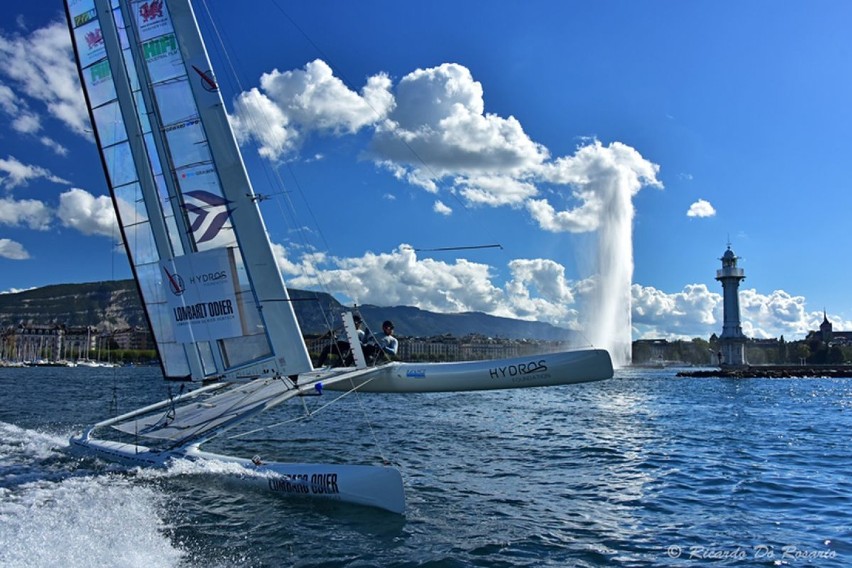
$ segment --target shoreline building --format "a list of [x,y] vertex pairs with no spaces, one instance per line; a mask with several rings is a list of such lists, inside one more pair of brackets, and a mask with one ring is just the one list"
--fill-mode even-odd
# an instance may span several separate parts
[[741,280],[745,279],[744,269],[737,267],[737,257],[729,245],[721,259],[723,268],[717,271],[716,279],[722,283],[723,291],[723,331],[719,338],[720,346],[718,357],[720,366],[742,366],[747,364],[745,356],[745,344],[747,340],[742,331],[740,321],[740,312],[738,294],[739,285]]

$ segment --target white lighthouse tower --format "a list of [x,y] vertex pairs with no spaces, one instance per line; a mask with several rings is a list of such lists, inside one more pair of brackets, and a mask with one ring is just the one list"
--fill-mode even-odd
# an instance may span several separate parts
[[738,294],[738,288],[741,280],[745,279],[744,269],[737,268],[737,257],[729,246],[720,260],[722,261],[722,269],[717,271],[716,279],[722,283],[724,300],[723,305],[723,330],[720,338],[720,365],[729,366],[741,366],[747,364],[744,349],[747,338],[743,334],[740,322],[740,314]]

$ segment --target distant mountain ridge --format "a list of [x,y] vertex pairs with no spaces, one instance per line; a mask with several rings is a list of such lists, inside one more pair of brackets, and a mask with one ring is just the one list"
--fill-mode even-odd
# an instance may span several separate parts
[[[73,327],[91,325],[105,330],[148,325],[133,280],[114,281],[52,285],[16,293],[0,294],[0,326],[5,327],[22,324],[63,324]],[[362,305],[358,309],[368,326],[375,332],[380,331],[381,322],[387,319],[394,321],[397,335],[426,337],[450,334],[457,337],[473,334],[511,339],[522,339],[556,341],[570,341],[577,338],[575,332],[548,324],[493,316],[477,312],[450,314],[435,313],[408,306],[382,307],[371,305]],[[308,334],[322,334],[340,321],[339,315],[346,307],[328,293],[292,289],[288,289],[303,333]]]
[[4,327],[21,324],[63,324],[73,327],[89,325],[114,329],[136,326],[148,326],[134,282],[129,280],[77,284],[63,284],[47,286],[15,293],[0,294],[0,324]]

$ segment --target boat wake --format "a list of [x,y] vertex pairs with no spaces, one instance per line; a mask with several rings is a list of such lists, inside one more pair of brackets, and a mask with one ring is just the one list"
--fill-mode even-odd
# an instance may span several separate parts
[[168,462],[168,466],[164,468],[134,467],[133,472],[141,479],[155,480],[187,476],[206,475],[246,477],[254,477],[265,479],[276,476],[266,471],[251,470],[238,463],[215,460],[207,460],[173,459]]
[[118,558],[123,566],[177,566],[185,563],[188,553],[173,544],[167,536],[166,509],[168,498],[152,484],[139,484],[132,478],[114,471],[86,469],[83,463],[67,454],[68,434],[48,434],[0,422],[0,565],[7,567],[56,566],[75,567],[116,564]]

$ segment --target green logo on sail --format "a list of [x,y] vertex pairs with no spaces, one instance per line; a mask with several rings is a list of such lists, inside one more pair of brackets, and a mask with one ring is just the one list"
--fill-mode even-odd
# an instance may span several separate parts
[[105,59],[101,62],[92,65],[89,69],[92,84],[96,84],[105,79],[111,78],[111,71],[108,60]]
[[178,48],[176,39],[174,34],[169,34],[144,43],[143,46],[143,53],[146,61],[150,61],[172,53],[176,52]]
[[96,11],[93,9],[74,16],[74,27],[78,27],[96,18]]

